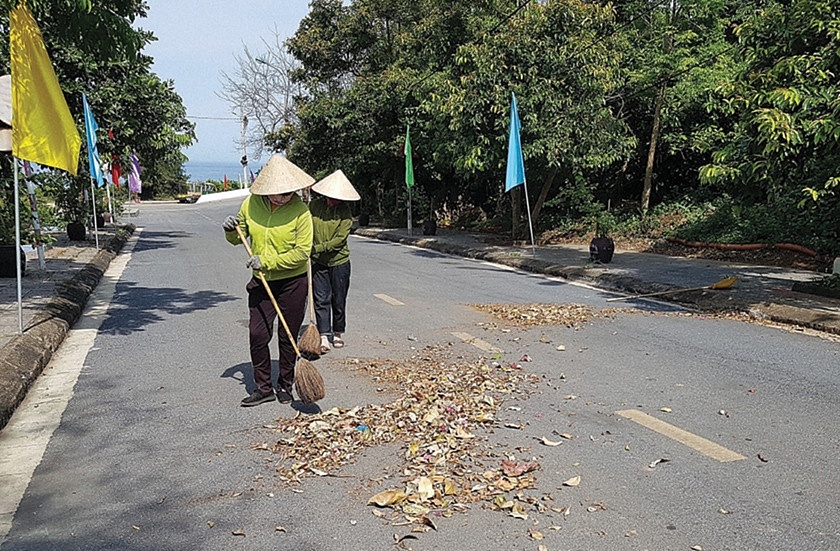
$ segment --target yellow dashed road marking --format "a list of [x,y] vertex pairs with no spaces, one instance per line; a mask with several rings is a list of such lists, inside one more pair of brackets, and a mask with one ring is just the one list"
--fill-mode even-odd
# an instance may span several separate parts
[[502,350],[490,344],[467,333],[453,332],[452,335],[460,339],[464,342],[472,345],[486,352],[497,353],[502,353]]
[[401,306],[405,304],[396,299],[385,294],[374,294],[375,297],[389,304],[396,306]]
[[647,428],[679,442],[709,457],[721,462],[728,462],[742,460],[746,457],[699,436],[669,424],[643,412],[636,410],[622,410],[615,413]]

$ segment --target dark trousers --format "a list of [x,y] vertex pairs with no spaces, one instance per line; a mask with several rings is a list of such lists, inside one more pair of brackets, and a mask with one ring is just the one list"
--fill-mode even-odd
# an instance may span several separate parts
[[330,335],[336,333],[344,333],[346,329],[346,301],[350,283],[351,268],[349,259],[346,263],[333,267],[327,267],[313,262],[313,293],[315,305],[317,327],[320,335]]
[[[249,338],[251,359],[256,387],[263,394],[273,391],[271,376],[271,361],[269,345],[273,335],[273,326],[278,315],[260,279],[253,277],[246,286],[248,294],[249,318]],[[308,293],[307,278],[304,274],[296,277],[268,282],[270,287],[293,336],[298,334],[305,315],[306,298]],[[297,359],[294,349],[282,324],[278,322],[279,360],[279,376],[278,387],[290,390],[294,382],[294,370]]]

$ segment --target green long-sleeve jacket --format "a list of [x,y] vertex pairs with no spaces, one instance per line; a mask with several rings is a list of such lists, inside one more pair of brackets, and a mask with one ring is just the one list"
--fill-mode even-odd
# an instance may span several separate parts
[[[238,216],[240,227],[245,235],[249,238],[252,253],[259,256],[264,276],[268,281],[290,278],[306,273],[308,260],[312,247],[313,235],[312,218],[306,206],[295,193],[287,204],[272,211],[267,197],[250,195],[242,203]],[[236,232],[225,232],[226,240],[235,245],[242,243]]]
[[334,267],[350,261],[350,253],[347,241],[352,225],[352,213],[349,205],[343,202],[331,207],[327,203],[327,199],[323,197],[317,197],[310,202],[310,211],[312,215],[314,239],[312,258],[314,262],[327,267]]

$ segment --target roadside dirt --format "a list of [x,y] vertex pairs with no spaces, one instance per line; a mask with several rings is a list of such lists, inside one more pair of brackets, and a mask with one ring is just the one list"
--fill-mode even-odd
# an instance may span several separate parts
[[[670,242],[663,239],[625,239],[617,238],[615,242],[617,250],[627,250],[691,258],[696,258],[756,265],[774,266],[826,273],[831,271],[831,265],[834,260],[824,257],[812,257],[799,252],[771,247],[749,251],[739,251],[692,247]],[[546,244],[565,244],[588,245],[592,238],[592,234],[581,238],[573,238],[553,236],[541,236],[540,242]]]

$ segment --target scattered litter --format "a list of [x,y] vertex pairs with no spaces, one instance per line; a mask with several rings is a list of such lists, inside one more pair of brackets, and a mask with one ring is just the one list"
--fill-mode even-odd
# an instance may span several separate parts
[[652,469],[656,467],[657,465],[667,463],[671,461],[670,459],[666,458],[662,458],[654,461],[647,466]]

